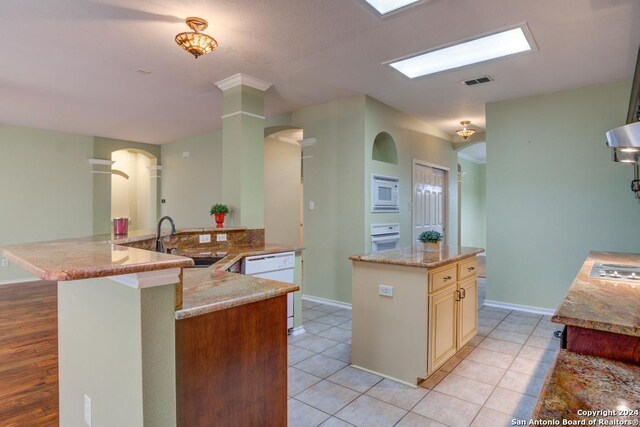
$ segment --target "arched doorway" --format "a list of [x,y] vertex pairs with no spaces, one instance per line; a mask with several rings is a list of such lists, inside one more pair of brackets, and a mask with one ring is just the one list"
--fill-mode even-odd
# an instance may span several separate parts
[[124,149],[112,152],[111,158],[113,162],[111,180],[111,218],[121,217],[130,218],[129,230],[153,229],[157,221],[157,197],[158,189],[157,158],[144,150],[134,149]]

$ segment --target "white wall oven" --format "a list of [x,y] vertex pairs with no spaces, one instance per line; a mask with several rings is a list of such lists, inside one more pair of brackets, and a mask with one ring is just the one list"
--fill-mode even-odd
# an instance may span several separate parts
[[396,222],[391,224],[371,224],[371,252],[378,252],[387,250],[398,249],[400,238],[400,225]]
[[371,212],[399,212],[399,178],[373,174],[371,181]]

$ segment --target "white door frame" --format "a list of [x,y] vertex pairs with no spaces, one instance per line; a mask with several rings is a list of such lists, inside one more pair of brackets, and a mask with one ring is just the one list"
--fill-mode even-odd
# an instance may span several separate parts
[[412,244],[415,243],[413,234],[415,227],[415,173],[416,165],[424,166],[442,170],[445,172],[443,190],[445,193],[445,201],[443,205],[443,229],[446,243],[448,242],[449,236],[448,221],[449,199],[449,182],[450,168],[437,164],[413,158],[412,162],[411,193],[412,193],[411,202],[411,218]]

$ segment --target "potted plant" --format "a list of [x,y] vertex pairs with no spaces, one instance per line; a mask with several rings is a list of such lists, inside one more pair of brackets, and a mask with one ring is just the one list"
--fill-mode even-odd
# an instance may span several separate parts
[[420,234],[418,238],[423,244],[424,248],[426,252],[440,252],[441,241],[443,237],[443,235],[437,231],[433,230],[429,230]]
[[210,210],[210,214],[214,217],[216,224],[216,228],[222,228],[225,219],[225,215],[229,213],[229,208],[223,204],[217,203],[212,206]]

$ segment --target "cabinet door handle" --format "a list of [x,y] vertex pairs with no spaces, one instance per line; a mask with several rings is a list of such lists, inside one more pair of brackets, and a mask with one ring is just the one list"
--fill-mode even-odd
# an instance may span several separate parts
[[443,276],[443,281],[447,281],[453,278],[450,276],[445,276],[444,278]]
[[455,292],[456,296],[455,297],[455,301],[460,301],[461,299],[461,294],[459,290],[456,290]]
[[468,267],[467,269],[468,271],[472,271],[475,270],[475,267]]
[[466,296],[466,290],[465,288],[461,288],[461,293],[462,293],[461,297],[463,300]]

